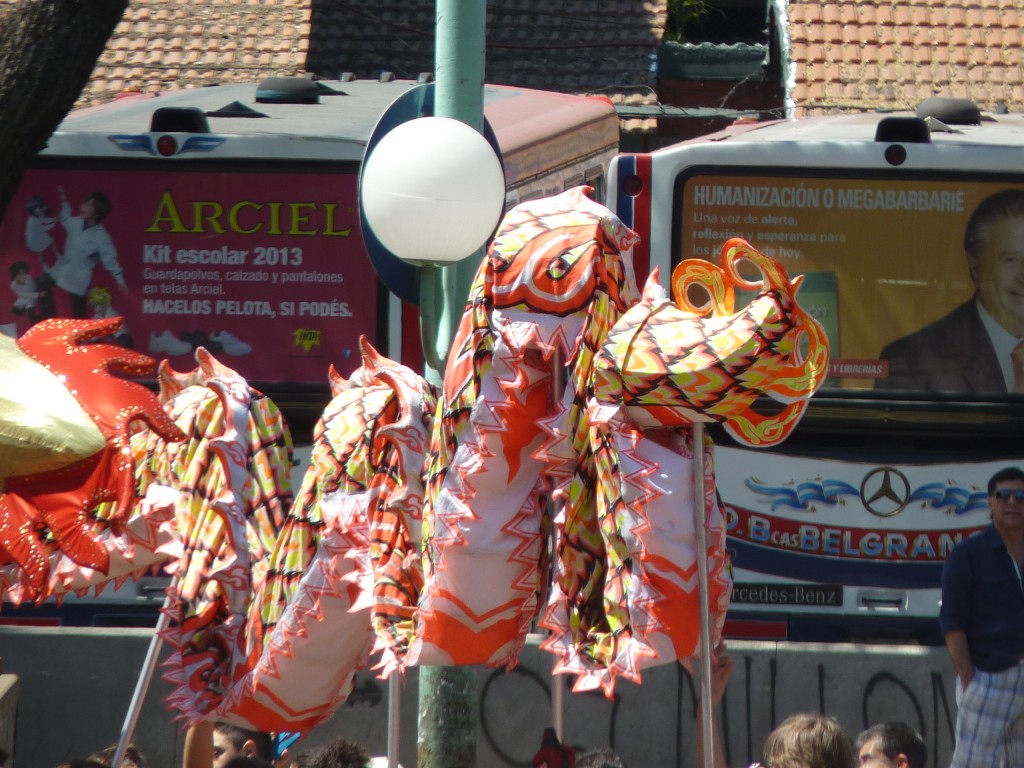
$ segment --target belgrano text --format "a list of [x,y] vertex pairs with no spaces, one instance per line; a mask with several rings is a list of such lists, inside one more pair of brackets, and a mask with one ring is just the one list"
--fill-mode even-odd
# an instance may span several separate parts
[[843,188],[839,189],[802,187],[694,185],[693,190],[693,204],[697,206],[730,206],[779,208],[830,208],[876,210],[941,211],[960,212],[964,210],[965,195],[963,191],[950,191],[915,189],[902,190],[865,188]]

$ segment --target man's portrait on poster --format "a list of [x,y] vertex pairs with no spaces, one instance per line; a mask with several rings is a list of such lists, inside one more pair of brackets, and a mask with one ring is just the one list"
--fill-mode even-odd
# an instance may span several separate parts
[[1024,189],[1007,189],[988,196],[976,207],[965,226],[963,244],[968,270],[976,292],[972,297],[935,322],[890,343],[881,351],[880,358],[888,363],[888,377],[876,381],[875,389],[994,394],[1024,392]]

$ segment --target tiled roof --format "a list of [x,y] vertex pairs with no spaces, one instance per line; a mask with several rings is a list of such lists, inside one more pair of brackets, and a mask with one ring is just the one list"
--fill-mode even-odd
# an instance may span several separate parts
[[[661,40],[666,14],[666,0],[572,0],[554,3],[550,0],[505,0],[488,4],[486,31],[486,78],[487,82],[578,93],[654,86],[652,64]],[[353,71],[361,76],[376,77],[380,70],[394,71],[398,77],[415,77],[420,72],[434,70],[435,0],[378,0],[371,2],[313,2],[310,68],[319,72]]]
[[268,76],[303,74],[309,48],[311,0],[206,0],[189,2],[181,0],[132,0],[96,65],[88,85],[79,101],[79,105],[109,100],[126,89],[154,93],[173,88],[196,87],[217,83],[256,81]]
[[[615,103],[650,104],[656,103],[654,62],[665,25],[667,0],[571,0],[555,3],[548,0],[501,0],[487,5],[485,81],[492,83],[576,93],[606,93]],[[380,71],[393,71],[397,77],[410,78],[434,69],[435,0],[376,0],[372,2],[313,1],[309,63],[310,70],[333,76],[348,70],[362,77],[377,77]],[[654,130],[656,123],[651,119],[628,127]]]
[[[256,81],[268,76],[314,72],[333,77],[344,70],[375,78],[383,69],[408,78],[433,69],[435,0],[132,0],[96,67],[78,105],[109,100],[125,89],[151,92],[223,82]],[[791,96],[798,115],[845,109],[909,108],[932,95],[967,96],[989,111],[1002,101],[1012,110],[1024,110],[1024,0],[791,0],[786,4]],[[617,104],[648,105],[656,103],[653,63],[665,24],[667,0],[494,0],[487,5],[487,81],[577,93],[607,93]],[[0,0],[0,11],[21,1]],[[645,130],[653,129],[653,120],[638,123]]]
[[[126,89],[152,93],[172,88],[197,87],[215,83],[257,81],[265,77],[313,72],[331,78],[345,71],[376,79],[381,71],[393,71],[398,78],[411,78],[434,69],[435,0],[179,0],[132,0],[100,59],[78,105],[110,100]],[[664,28],[667,0],[501,0],[487,3],[486,81],[574,93],[607,93],[616,103],[655,103],[653,63]],[[19,1],[0,0],[0,9]]]
[[132,2],[94,70],[86,98],[101,101],[126,88],[152,92],[178,87],[196,87],[219,82],[241,82],[258,80],[268,76],[304,73],[309,44],[310,0],[206,0],[199,2],[165,1],[159,2]]
[[806,1],[788,3],[788,15],[793,89],[792,96],[797,115],[840,110],[863,110],[883,108],[912,108],[928,97],[940,95],[971,98],[984,110],[993,110],[1001,101],[1012,111],[1024,110],[1024,68],[1021,55],[1024,48],[1024,0],[839,0],[835,2]]

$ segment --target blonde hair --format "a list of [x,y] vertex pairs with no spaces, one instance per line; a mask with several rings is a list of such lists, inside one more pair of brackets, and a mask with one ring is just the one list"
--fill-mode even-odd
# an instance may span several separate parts
[[90,289],[87,295],[87,303],[94,306],[99,305],[108,306],[112,304],[112,296],[110,290],[104,287],[95,287]]
[[764,744],[764,763],[774,768],[854,768],[854,753],[852,742],[833,718],[805,713],[790,716],[769,735]]

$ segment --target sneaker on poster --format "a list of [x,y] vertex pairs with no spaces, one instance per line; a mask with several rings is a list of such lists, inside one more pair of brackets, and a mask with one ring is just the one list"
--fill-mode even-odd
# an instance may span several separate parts
[[193,349],[202,347],[212,354],[219,354],[222,350],[221,344],[213,340],[203,331],[185,331],[180,334],[180,338],[184,341],[192,345]]
[[180,355],[187,354],[193,351],[193,347],[186,342],[173,336],[169,330],[166,330],[159,334],[151,331],[149,341],[149,351],[155,353],[161,353],[171,355]]
[[210,339],[219,344],[225,353],[229,355],[238,356],[244,355],[250,353],[252,349],[251,345],[240,340],[233,334],[228,331],[220,331],[210,334]]

